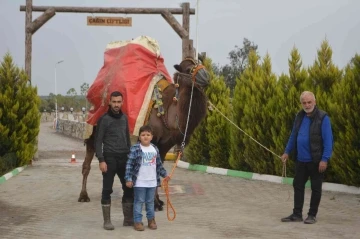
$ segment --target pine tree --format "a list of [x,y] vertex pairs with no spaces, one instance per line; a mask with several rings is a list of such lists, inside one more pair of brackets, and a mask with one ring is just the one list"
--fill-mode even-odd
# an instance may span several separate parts
[[[255,99],[252,95],[251,89],[252,79],[261,75],[261,69],[258,63],[259,57],[255,51],[250,51],[249,55],[248,64],[240,78],[236,80],[236,84],[232,101],[232,107],[233,123],[239,127],[243,130],[249,125],[249,122],[244,122],[243,119],[245,116],[246,109],[250,101],[254,101]],[[244,150],[248,146],[244,144],[244,140],[247,136],[242,132],[238,130],[231,130],[230,133],[231,144],[230,145],[230,152],[229,163],[232,168],[238,170],[246,171],[250,171],[251,169],[250,165],[246,161],[244,154]]]
[[[332,60],[332,50],[327,40],[324,40],[322,43],[320,48],[317,52],[317,58],[314,63],[312,67],[309,68],[309,72],[310,76],[307,86],[314,92],[316,99],[316,103],[319,108],[327,112],[331,120],[332,116],[338,112],[331,112],[330,106],[332,101],[332,92],[334,88],[334,85],[341,81],[342,77],[342,71],[336,66],[334,64]],[[325,181],[332,181],[336,174],[333,170],[331,160],[330,161],[330,165],[325,176]]]
[[350,65],[345,68],[345,74],[341,82],[334,85],[333,92],[333,100],[334,104],[331,105],[330,112],[334,112],[331,118],[335,141],[333,155],[331,159],[330,164],[332,171],[332,181],[339,183],[356,186],[360,186],[360,134],[359,124],[360,118],[360,55],[355,55]]
[[196,128],[191,136],[191,138],[187,146],[185,147],[184,154],[186,161],[192,164],[209,165],[210,163],[209,146],[207,138],[206,127],[206,118],[201,121],[201,122]]
[[309,67],[309,73],[310,77],[306,83],[307,88],[315,94],[317,104],[323,111],[328,111],[331,100],[331,96],[333,85],[341,80],[342,76],[342,71],[336,66],[334,64],[332,60],[332,50],[326,38],[322,43],[320,48],[317,52],[317,58],[314,62],[313,66]]
[[[229,136],[230,124],[225,117],[215,110],[208,112],[206,128],[207,138],[209,144],[210,166],[224,168],[229,168],[229,157],[230,141]],[[229,118],[230,112],[230,106],[229,102],[230,96],[230,91],[227,87],[224,81],[223,77],[217,79],[213,72],[210,72],[211,76],[211,84],[207,90],[207,94],[210,102],[224,115]]]
[[30,85],[25,72],[14,65],[12,58],[8,52],[4,57],[0,67],[0,150],[0,157],[8,153],[16,153],[17,159],[17,166],[25,165],[31,160],[35,153],[35,147],[36,137],[39,133],[40,117],[39,111],[40,99],[37,95],[37,88]]
[[[305,83],[308,78],[307,70],[303,68],[301,57],[296,47],[294,47],[291,52],[288,62],[289,68],[289,75],[281,74],[277,83],[275,97],[272,99],[273,111],[276,116],[271,127],[272,136],[275,147],[273,151],[281,155],[283,154],[289,137],[291,132],[296,114],[301,108],[299,95],[305,90]],[[275,171],[276,175],[282,175],[283,166],[278,157],[274,157]],[[296,159],[293,158],[287,162],[287,176],[294,176],[294,164]]]
[[[253,75],[248,79],[249,83],[249,88],[245,91],[248,99],[245,107],[244,108],[244,115],[241,121],[241,124],[247,133],[261,144],[267,148],[273,148],[273,144],[271,132],[270,130],[274,120],[274,115],[271,109],[271,100],[275,93],[276,75],[272,73],[270,56],[266,54],[261,65],[257,65],[253,63],[255,70]],[[272,154],[249,137],[244,137],[243,142],[245,146],[244,152],[245,162],[251,167],[253,172],[273,174],[274,170],[273,158]],[[257,61],[256,55],[253,54],[248,57],[252,60]]]

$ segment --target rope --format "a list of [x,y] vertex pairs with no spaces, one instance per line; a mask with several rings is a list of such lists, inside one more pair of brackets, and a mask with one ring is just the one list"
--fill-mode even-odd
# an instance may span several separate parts
[[[169,221],[173,221],[176,217],[176,213],[175,209],[172,204],[170,200],[169,188],[168,181],[163,179],[161,185],[161,186],[165,192],[167,204],[167,217]],[[183,140],[181,144],[181,150],[179,153],[175,163],[173,167],[169,176],[171,180],[171,178],[172,176],[180,158],[183,152],[185,145],[186,135],[187,133],[189,120],[191,107],[192,104],[193,92],[195,82],[193,80],[192,82],[192,87],[190,100],[188,113],[187,118],[186,126],[184,134],[183,133],[184,136]],[[173,218],[170,218],[169,207],[170,207],[173,213]],[[181,132],[180,130],[180,126],[179,129],[180,133]]]
[[192,104],[193,92],[195,81],[192,81],[192,87],[190,100],[188,113],[187,118],[186,127],[185,129],[183,141],[181,145],[181,152],[183,152],[185,145],[185,141],[186,139],[188,126],[190,114],[191,106]]
[[207,102],[224,117],[232,124],[238,129],[251,139],[265,149],[280,159],[281,159],[281,157],[260,143],[248,134],[234,123],[219,110],[209,101]]
[[[176,217],[176,213],[175,209],[172,204],[170,200],[169,186],[168,183],[169,183],[168,180],[164,180],[163,178],[161,185],[162,189],[165,191],[167,208],[167,217],[169,221],[173,221]],[[170,174],[168,175],[170,178],[171,179],[173,175],[174,171],[177,166],[179,160],[182,154],[182,152],[180,151],[177,158],[175,163],[172,169]],[[171,219],[170,216],[169,209],[170,207],[173,213],[173,217]]]

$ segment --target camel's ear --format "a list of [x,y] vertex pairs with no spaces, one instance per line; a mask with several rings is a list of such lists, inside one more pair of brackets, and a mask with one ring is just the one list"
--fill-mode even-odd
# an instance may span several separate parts
[[175,66],[174,64],[174,68],[179,72],[182,72],[182,69],[180,65],[176,64]]

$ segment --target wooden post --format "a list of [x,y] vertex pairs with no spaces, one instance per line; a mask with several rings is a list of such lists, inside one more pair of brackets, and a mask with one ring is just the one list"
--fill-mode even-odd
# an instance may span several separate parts
[[55,9],[53,8],[46,10],[44,13],[31,23],[26,26],[26,30],[28,34],[29,33],[33,34],[43,25],[55,15]]
[[164,10],[161,14],[162,16],[169,24],[178,35],[182,38],[188,38],[189,36],[189,35],[188,31],[185,30],[176,19],[168,10]]
[[182,42],[182,51],[183,59],[185,59],[187,57],[194,57],[195,55],[195,54],[193,46],[193,40],[191,39],[183,39]]
[[192,56],[191,51],[193,44],[192,40],[189,39],[190,33],[190,4],[188,3],[182,3],[183,17],[183,28],[189,33],[187,37],[182,37],[182,59],[184,59],[187,57]]
[[182,3],[183,15],[183,21],[182,25],[186,32],[187,31],[189,34],[190,26],[190,4],[188,3]]
[[26,7],[25,26],[25,71],[28,77],[30,84],[31,86],[31,68],[32,50],[32,33],[27,31],[27,27],[31,25],[32,21],[32,0],[26,0]]

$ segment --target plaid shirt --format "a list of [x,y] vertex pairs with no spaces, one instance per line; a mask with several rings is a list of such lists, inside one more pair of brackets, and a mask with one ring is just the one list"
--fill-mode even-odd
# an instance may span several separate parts
[[[142,163],[142,151],[140,145],[140,143],[138,142],[130,148],[130,153],[128,154],[128,158],[126,166],[125,179],[128,183],[128,181],[132,181],[134,186],[135,185],[139,170]],[[151,144],[155,149],[157,153],[156,162],[156,163],[157,186],[160,186],[160,176],[164,178],[168,175],[165,169],[162,164],[158,148],[155,145]]]

